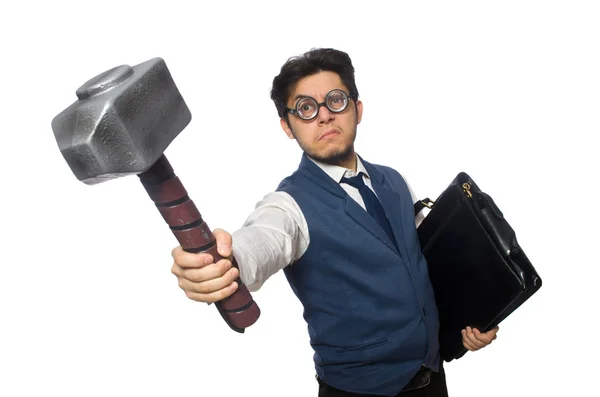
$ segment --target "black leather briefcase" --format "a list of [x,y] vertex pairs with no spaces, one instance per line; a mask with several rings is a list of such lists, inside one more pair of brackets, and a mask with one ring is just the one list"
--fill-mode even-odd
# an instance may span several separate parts
[[461,330],[470,326],[484,332],[491,330],[532,296],[541,286],[542,280],[517,241],[515,233],[489,195],[481,191],[468,174],[461,172],[434,202],[428,199],[415,203],[415,215],[427,205],[431,210],[418,227],[418,235],[423,253],[427,261],[440,318],[440,352],[443,360],[448,362],[461,357],[467,352],[462,343]]

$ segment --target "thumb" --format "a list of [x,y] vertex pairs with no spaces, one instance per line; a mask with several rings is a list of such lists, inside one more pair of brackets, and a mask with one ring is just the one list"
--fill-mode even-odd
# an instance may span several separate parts
[[217,248],[218,252],[222,257],[227,258],[232,254],[232,236],[227,232],[222,229],[216,228],[218,229],[214,229],[213,234],[215,237],[217,244]]

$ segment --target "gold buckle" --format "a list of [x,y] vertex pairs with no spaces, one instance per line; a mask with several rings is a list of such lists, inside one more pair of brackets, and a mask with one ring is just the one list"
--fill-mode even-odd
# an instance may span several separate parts
[[431,209],[434,203],[435,202],[429,202],[421,201],[422,204],[430,209]]

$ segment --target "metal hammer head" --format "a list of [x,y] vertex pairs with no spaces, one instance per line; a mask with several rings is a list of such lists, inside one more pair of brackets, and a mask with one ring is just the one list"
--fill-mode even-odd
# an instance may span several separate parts
[[78,100],[55,117],[52,121],[52,128],[61,153],[77,178],[81,181],[90,185],[123,176],[142,173],[152,166],[163,153],[171,142],[191,121],[191,113],[176,86],[163,59],[155,58],[134,66],[122,65],[101,73],[84,84],[76,91]]

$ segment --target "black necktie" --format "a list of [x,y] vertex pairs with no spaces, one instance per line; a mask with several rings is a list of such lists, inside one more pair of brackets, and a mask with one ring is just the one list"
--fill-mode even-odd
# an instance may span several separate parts
[[361,195],[366,207],[367,211],[377,222],[387,234],[392,242],[396,245],[394,235],[390,223],[380,202],[372,190],[366,186],[363,180],[362,173],[359,173],[357,176],[349,178],[343,177],[342,182],[350,185],[356,188]]

